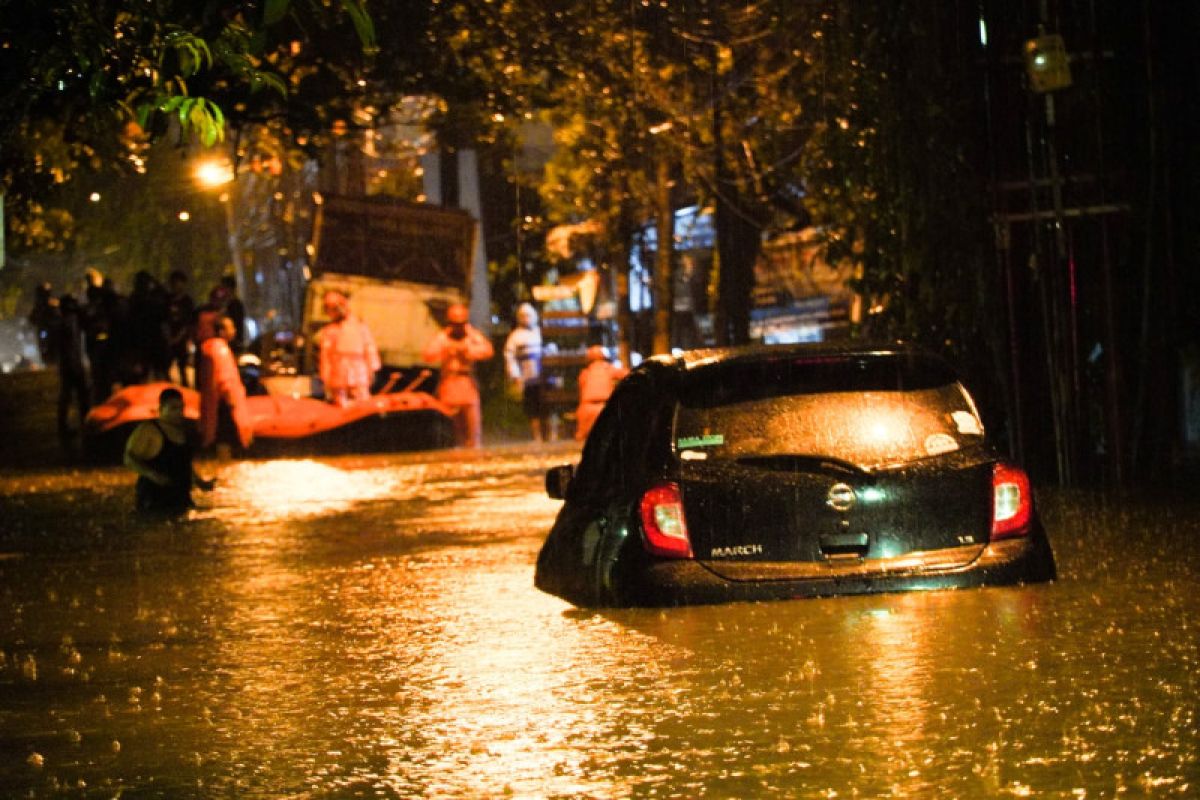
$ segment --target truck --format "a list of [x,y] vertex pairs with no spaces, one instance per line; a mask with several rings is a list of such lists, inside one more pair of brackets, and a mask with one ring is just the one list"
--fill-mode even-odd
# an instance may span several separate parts
[[[422,359],[422,349],[439,332],[449,305],[467,302],[476,229],[475,221],[466,211],[409,202],[386,196],[326,195],[317,198],[299,329],[269,344],[259,362],[264,368],[253,379],[270,398],[256,398],[255,451],[263,454],[420,449],[453,445],[454,440],[447,409],[431,393],[437,380]],[[316,376],[320,330],[331,321],[324,312],[323,295],[332,289],[347,295],[352,311],[369,327],[378,349],[383,367],[376,376],[371,398],[335,408],[314,398],[324,392]]]
[[467,302],[476,227],[474,219],[464,210],[408,202],[387,196],[359,196],[323,195],[315,210],[312,261],[304,299],[302,333],[309,343],[329,320],[325,315],[321,297],[332,288],[348,294],[352,311],[370,327],[385,367],[408,369],[420,366],[422,348],[437,334],[447,306]]

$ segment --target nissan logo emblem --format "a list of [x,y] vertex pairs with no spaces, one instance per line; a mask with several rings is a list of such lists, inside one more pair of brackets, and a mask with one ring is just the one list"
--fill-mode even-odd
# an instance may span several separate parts
[[838,483],[830,488],[827,497],[827,505],[836,511],[843,512],[850,510],[854,505],[856,501],[856,496],[852,487],[844,483]]

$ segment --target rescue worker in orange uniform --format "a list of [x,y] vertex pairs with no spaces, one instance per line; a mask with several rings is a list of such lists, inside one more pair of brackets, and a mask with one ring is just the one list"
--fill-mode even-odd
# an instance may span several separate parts
[[217,320],[216,329],[217,335],[207,339],[201,344],[199,377],[197,381],[201,396],[200,419],[201,445],[206,448],[216,443],[219,456],[227,457],[235,444],[247,449],[253,441],[253,431],[246,401],[246,394],[230,344],[236,335],[236,325],[229,316],[222,316]]
[[609,361],[604,347],[592,344],[587,351],[588,365],[582,369],[578,377],[578,382],[580,397],[576,412],[576,422],[575,439],[580,442],[585,439],[619,380],[627,374],[628,370]]
[[438,400],[452,408],[452,417],[458,446],[480,448],[482,441],[482,425],[481,404],[478,386],[473,373],[473,363],[493,358],[494,347],[487,337],[468,323],[468,309],[463,304],[454,304],[447,309],[447,324],[423,350],[423,361],[440,365],[440,375],[437,393]]
[[365,323],[350,311],[348,297],[340,291],[330,290],[323,295],[324,312],[332,321],[324,326],[319,333],[319,374],[324,386],[326,399],[340,406],[346,406],[350,400],[368,399],[374,375],[381,367],[381,361],[374,339]]

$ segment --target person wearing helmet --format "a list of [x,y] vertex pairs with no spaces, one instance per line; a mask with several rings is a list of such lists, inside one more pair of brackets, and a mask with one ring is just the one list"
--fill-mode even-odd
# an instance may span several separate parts
[[487,336],[469,324],[467,307],[461,304],[453,304],[447,310],[447,324],[424,349],[422,357],[425,362],[439,365],[440,375],[437,391],[438,399],[452,409],[452,419],[458,446],[480,447],[482,442],[482,424],[481,403],[477,383],[473,373],[473,363],[488,360],[494,355],[494,349]]
[[366,324],[350,311],[349,298],[338,290],[329,290],[323,296],[323,309],[331,321],[322,328],[319,334],[319,374],[324,387],[326,399],[340,406],[345,406],[352,400],[368,399],[374,375],[381,367],[381,361],[375,342]]
[[521,398],[523,410],[530,422],[532,436],[535,441],[543,441],[550,433],[549,414],[544,398],[541,369],[543,346],[536,309],[529,303],[521,303],[516,312],[517,323],[506,339],[504,351],[508,379]]
[[580,397],[576,412],[576,422],[575,439],[580,442],[585,439],[615,387],[616,383],[628,373],[627,369],[609,362],[605,348],[600,345],[591,345],[587,351],[588,364],[581,371],[578,377],[578,382]]

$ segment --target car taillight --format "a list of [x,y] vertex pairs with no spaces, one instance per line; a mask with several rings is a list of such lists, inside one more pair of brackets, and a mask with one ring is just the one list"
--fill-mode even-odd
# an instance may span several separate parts
[[692,554],[683,508],[682,499],[678,485],[674,483],[662,483],[646,491],[640,502],[640,513],[646,550],[651,554],[671,558],[691,558]]
[[1028,534],[1032,514],[1033,502],[1029,478],[1025,471],[1012,465],[999,463],[994,466],[993,475],[993,518],[991,540],[1023,536]]

